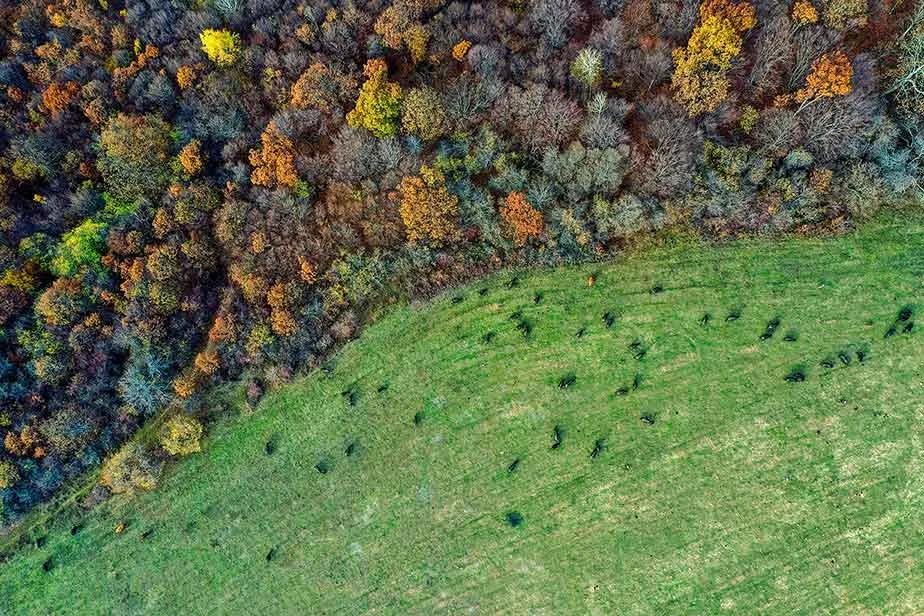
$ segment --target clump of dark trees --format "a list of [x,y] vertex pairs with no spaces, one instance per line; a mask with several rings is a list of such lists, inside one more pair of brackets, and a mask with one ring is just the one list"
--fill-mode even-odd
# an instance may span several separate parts
[[[212,384],[253,370],[270,382],[317,363],[337,342],[353,335],[365,308],[384,298],[426,293],[505,264],[576,262],[609,254],[633,236],[671,225],[690,225],[715,238],[778,231],[821,233],[844,230],[863,217],[919,198],[924,150],[924,11],[909,0],[495,0],[483,2],[420,0],[345,2],[334,0],[24,0],[0,6],[0,414],[0,521],[7,524],[116,450],[146,419],[172,405],[196,407]],[[701,26],[710,19],[737,54],[718,60]]]

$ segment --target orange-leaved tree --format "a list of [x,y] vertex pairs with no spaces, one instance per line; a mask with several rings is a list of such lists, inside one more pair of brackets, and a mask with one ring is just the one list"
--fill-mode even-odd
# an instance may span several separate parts
[[295,146],[291,139],[284,135],[272,121],[261,136],[261,148],[250,150],[249,159],[252,166],[251,181],[256,185],[268,187],[282,186],[293,187],[299,182],[295,165]]
[[78,94],[80,90],[78,83],[70,81],[65,83],[52,83],[42,92],[42,104],[45,109],[49,111],[52,116],[56,117],[66,110],[72,101]]
[[452,51],[452,57],[456,60],[461,62],[464,61],[467,54],[472,45],[471,41],[464,39],[453,46]]
[[176,72],[176,79],[180,88],[184,90],[192,86],[196,78],[196,68],[192,65],[180,65]]
[[283,282],[279,282],[270,287],[266,295],[266,299],[271,309],[271,328],[273,332],[281,336],[292,336],[298,329],[297,324],[289,309],[288,295],[286,286]]
[[508,195],[500,210],[500,214],[515,242],[519,246],[525,245],[530,239],[538,237],[542,233],[544,226],[544,216],[530,204],[523,193],[515,191]]
[[823,98],[832,98],[849,94],[852,88],[853,67],[848,57],[839,49],[822,56],[814,61],[806,81],[806,86],[795,93],[795,100],[800,103],[799,112],[810,104]]
[[178,162],[181,167],[187,176],[193,176],[200,172],[202,168],[201,145],[200,140],[194,139],[181,149],[178,155]]
[[304,71],[293,85],[291,89],[291,105],[298,109],[306,109],[310,107],[316,107],[322,111],[329,111],[331,104],[331,99],[335,100],[336,94],[335,90],[331,85],[331,73],[323,63],[315,62]]
[[794,4],[791,11],[791,16],[794,22],[798,25],[813,24],[818,22],[819,18],[818,11],[809,0],[797,0]]
[[379,15],[374,25],[375,32],[380,35],[386,47],[397,50],[406,45],[415,63],[420,61],[423,57],[430,34],[420,21],[426,12],[434,10],[444,4],[445,0],[396,0],[383,10]]

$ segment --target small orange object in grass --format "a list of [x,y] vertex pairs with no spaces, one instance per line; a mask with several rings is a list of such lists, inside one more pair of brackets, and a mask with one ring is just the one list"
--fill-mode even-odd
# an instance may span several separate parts
[[587,283],[588,287],[593,287],[596,281],[596,276],[592,274],[590,275],[589,275],[587,279]]
[[127,526],[125,522],[121,521],[116,524],[114,528],[114,532],[117,534],[122,534],[125,530]]

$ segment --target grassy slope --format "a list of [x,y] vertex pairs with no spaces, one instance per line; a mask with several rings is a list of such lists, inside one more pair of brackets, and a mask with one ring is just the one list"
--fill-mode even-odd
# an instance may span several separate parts
[[[128,502],[116,499],[91,515],[76,537],[62,520],[42,548],[27,547],[0,568],[0,605],[14,613],[187,614],[241,613],[382,614],[915,614],[924,603],[924,470],[921,332],[882,338],[901,306],[924,301],[924,223],[881,225],[835,241],[746,242],[720,248],[674,248],[608,265],[520,274],[521,285],[507,289],[508,273],[465,289],[460,304],[445,298],[423,308],[398,308],[340,353],[332,376],[316,373],[264,399],[257,413],[214,426],[205,451],[176,467],[159,491]],[[869,345],[866,363],[823,369],[818,361],[851,345]],[[527,342],[508,316],[519,308],[535,326]],[[800,361],[809,366],[806,383],[785,383],[783,377]],[[771,341],[757,341],[768,320],[779,314],[783,323]],[[622,398],[613,394],[640,371],[642,387]],[[634,360],[627,346],[638,337],[649,349],[643,360]],[[351,408],[340,393],[355,382],[360,400]],[[524,524],[512,529],[503,519],[509,510],[522,513]],[[565,430],[562,447],[549,448],[556,423]],[[558,389],[559,379],[571,371],[578,379],[570,389]],[[607,309],[620,315],[610,330],[600,318]],[[723,319],[736,304],[744,308],[738,322]],[[113,535],[113,525],[124,518],[130,524],[124,535]],[[606,449],[594,460],[589,452],[601,437]],[[708,328],[697,323],[706,310],[714,316]],[[587,288],[586,275],[599,270],[596,286]],[[792,327],[800,334],[795,343],[782,340]],[[263,453],[268,439],[278,445],[273,456]],[[325,475],[314,470],[321,459],[331,466]],[[42,565],[51,555],[55,567],[43,574]],[[515,473],[506,470],[515,457],[522,461]],[[343,452],[355,440],[357,454]]]

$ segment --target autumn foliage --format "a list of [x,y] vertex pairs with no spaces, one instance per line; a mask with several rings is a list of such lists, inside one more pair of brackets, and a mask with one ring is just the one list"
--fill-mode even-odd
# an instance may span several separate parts
[[672,81],[676,97],[687,109],[691,116],[715,110],[728,96],[730,85],[725,72],[731,68],[731,62],[741,51],[743,43],[742,34],[756,25],[756,14],[753,5],[747,2],[733,3],[729,0],[708,0],[700,6],[700,20],[690,37],[686,48],[674,50],[675,69]]
[[203,426],[196,418],[178,413],[166,421],[161,432],[160,443],[164,450],[169,454],[175,456],[182,456],[201,451],[201,440],[203,433]]
[[438,94],[434,89],[426,88],[411,88],[403,99],[401,121],[404,132],[417,136],[426,141],[437,138],[446,132],[448,122]]
[[141,490],[153,490],[157,485],[162,465],[155,461],[139,444],[130,443],[114,454],[103,463],[99,482],[115,493],[131,493]]
[[181,150],[178,156],[178,160],[185,173],[190,176],[198,174],[202,168],[201,145],[199,140],[192,140],[185,146]]
[[17,468],[13,463],[6,461],[0,461],[0,489],[3,489],[11,487],[20,479],[20,474]]
[[236,328],[233,319],[228,315],[219,314],[215,318],[208,334],[208,338],[209,342],[216,343],[234,341],[237,335]]
[[395,0],[380,14],[374,25],[375,32],[381,36],[384,43],[387,47],[397,50],[406,44],[415,62],[419,61],[422,57],[423,50],[429,37],[429,33],[420,21],[425,11],[434,9],[442,5],[445,0]]
[[[633,235],[684,224],[718,237],[845,225],[881,204],[906,203],[923,186],[924,10],[909,0],[553,0],[385,0],[374,2],[231,0],[17,0],[0,3],[0,106],[3,112],[0,173],[0,469],[0,530],[127,442],[143,422],[166,409],[193,416],[213,385],[246,372],[263,381],[271,367],[295,371],[324,357],[362,325],[362,314],[394,293],[427,293],[513,259],[549,263],[601,258]],[[136,450],[124,464],[146,465]]]
[[387,81],[388,67],[384,60],[376,58],[370,60],[365,64],[364,73],[367,79],[362,87],[354,109],[347,114],[347,121],[350,126],[365,128],[378,137],[385,137],[392,136],[397,133],[402,93],[401,85]]
[[349,77],[336,73],[323,64],[316,62],[308,67],[299,77],[293,85],[290,94],[292,106],[298,109],[307,109],[312,107],[324,112],[329,112],[337,105],[342,94],[355,88],[355,82]]
[[249,160],[253,168],[251,175],[251,180],[255,185],[268,187],[283,186],[294,187],[298,181],[298,176],[295,164],[295,148],[292,140],[281,133],[274,123],[270,123],[261,136],[261,147],[250,151]]
[[227,66],[233,64],[240,57],[240,38],[238,34],[227,30],[207,29],[200,34],[201,47],[208,57],[217,64],[223,66]]
[[406,227],[406,231],[409,243],[428,242],[437,246],[442,245],[454,238],[458,230],[458,198],[450,194],[446,188],[443,176],[438,170],[425,166],[421,168],[419,176],[404,177],[399,185],[400,200],[400,213]]
[[817,23],[819,19],[819,15],[817,10],[813,4],[808,0],[797,0],[793,5],[791,13],[793,21],[800,25]]
[[42,95],[42,99],[43,105],[53,116],[57,116],[67,109],[71,102],[77,95],[79,91],[79,84],[70,81],[63,84],[57,83],[50,84],[45,90]]
[[4,448],[11,454],[18,457],[27,457],[40,458],[44,456],[44,448],[41,446],[39,436],[34,428],[30,426],[24,426],[20,432],[12,431],[7,432],[4,438]]
[[412,59],[415,64],[423,60],[426,54],[427,44],[430,37],[430,32],[419,23],[411,26],[405,34],[404,38]]
[[472,43],[468,40],[463,39],[453,46],[452,51],[452,55],[454,59],[460,62],[464,60],[468,52],[472,45]]
[[316,269],[312,263],[305,258],[301,258],[299,264],[299,273],[301,280],[308,284],[314,284],[317,280],[318,277]]
[[285,337],[293,335],[297,330],[297,324],[290,311],[288,302],[286,285],[282,283],[276,283],[270,287],[266,294],[266,300],[271,309],[271,329],[277,335]]
[[181,89],[186,89],[193,85],[196,77],[196,69],[191,65],[182,65],[177,69],[176,76],[177,83]]
[[506,198],[500,210],[500,214],[514,240],[515,245],[523,246],[531,239],[538,237],[543,232],[544,222],[543,215],[530,204],[522,192],[511,192]]
[[213,347],[197,354],[194,360],[194,365],[198,370],[207,375],[212,375],[216,373],[220,367],[220,359],[217,352]]
[[179,398],[184,399],[191,397],[196,391],[199,386],[199,376],[191,371],[187,372],[187,373],[177,376],[174,380],[172,384],[174,392]]
[[796,92],[795,99],[803,105],[822,98],[830,98],[848,95],[851,91],[852,87],[853,67],[848,57],[841,51],[837,50],[826,54],[815,61],[807,78],[805,87]]

